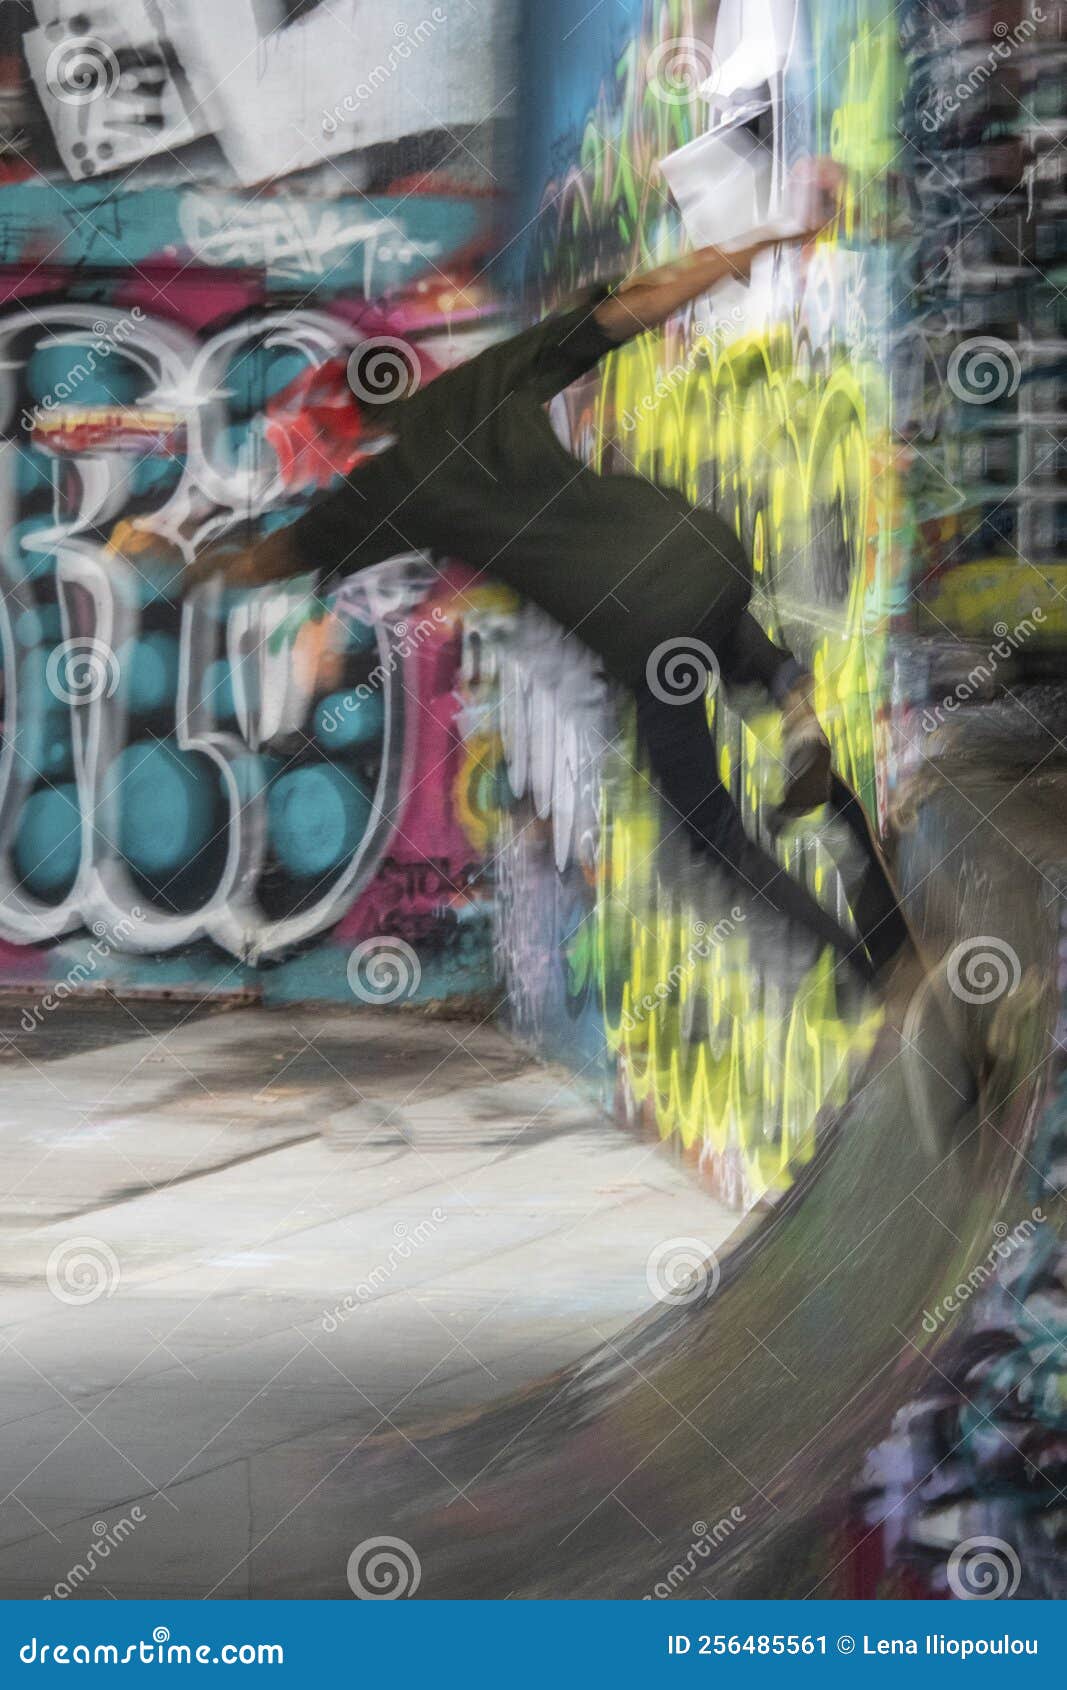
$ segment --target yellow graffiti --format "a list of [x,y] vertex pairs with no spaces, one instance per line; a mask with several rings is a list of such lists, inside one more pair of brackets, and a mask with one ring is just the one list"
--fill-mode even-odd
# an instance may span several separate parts
[[487,857],[499,835],[505,812],[502,785],[503,753],[499,735],[476,731],[464,737],[459,767],[452,783],[451,801],[456,820],[476,852]]
[[[612,353],[574,426],[581,453],[597,468],[643,474],[713,508],[738,531],[753,561],[754,608],[772,636],[787,642],[799,627],[816,682],[817,706],[832,741],[836,766],[875,816],[881,812],[887,713],[887,637],[895,574],[896,470],[886,371],[869,346],[861,315],[871,251],[887,239],[895,109],[901,85],[894,10],[881,0],[845,0],[803,8],[811,64],[806,88],[786,87],[787,103],[807,126],[810,152],[831,154],[848,172],[835,223],[819,240],[808,276],[810,319],[789,299],[779,320],[726,344],[673,323],[659,336],[646,335]],[[762,970],[745,925],[708,935],[700,913],[655,871],[659,827],[643,777],[606,783],[591,962],[588,929],[564,948],[569,980],[584,984],[595,966],[607,1039],[633,1103],[660,1132],[703,1156],[738,1162],[745,1201],[785,1187],[812,1153],[820,1111],[843,1097],[853,1065],[869,1051],[880,1020],[877,1010],[846,1018],[835,1000],[834,956],[824,952],[790,997]],[[651,99],[643,70],[663,41],[710,41],[712,9],[683,0],[647,0],[643,25],[601,90],[573,170],[545,190],[536,273],[546,309],[592,276],[661,259],[673,242],[657,162],[707,127],[703,102]],[[773,711],[744,720],[717,699],[709,704],[722,776],[750,829],[780,794],[779,725]],[[839,879],[826,849],[814,841],[783,847],[784,859],[842,919],[849,919]]]
[[[621,448],[632,470],[676,486],[695,501],[709,495],[749,545],[761,616],[774,635],[791,610],[816,627],[811,654],[819,705],[833,742],[837,768],[875,808],[876,708],[885,647],[890,578],[886,507],[889,478],[888,396],[882,371],[857,369],[843,360],[825,371],[815,366],[784,325],[763,336],[747,336],[721,348],[705,338],[686,349],[676,332],[629,343],[608,358],[593,406],[594,463],[601,468],[609,450]],[[744,781],[743,759],[734,764],[738,782]]]
[[1060,647],[1067,636],[1067,564],[1050,561],[1032,565],[1014,554],[1010,559],[999,558],[953,565],[927,592],[925,600],[919,607],[920,624],[935,633],[946,628],[975,639],[992,639],[999,623],[1011,627],[1040,610],[1042,619],[1031,637],[1035,646],[1047,644]]
[[649,1110],[662,1137],[677,1136],[686,1149],[697,1147],[738,1163],[745,1204],[785,1189],[814,1152],[820,1111],[845,1097],[856,1064],[868,1055],[882,1020],[877,1007],[850,1021],[837,1011],[833,953],[823,953],[790,996],[761,972],[746,929],[744,908],[717,910],[703,918],[671,887],[660,884],[654,866],[659,828],[642,783],[636,778],[622,804],[606,809],[595,925],[597,966],[607,1047],[616,1055],[633,1101]]
[[[879,741],[878,714],[890,581],[886,507],[889,483],[888,397],[883,372],[840,360],[823,368],[785,324],[720,347],[707,338],[686,348],[676,330],[630,343],[609,357],[593,405],[594,463],[603,468],[609,450],[623,449],[631,470],[677,486],[693,501],[711,497],[749,546],[761,616],[775,636],[794,610],[816,624],[811,653],[819,710],[834,745],[835,764],[875,811]],[[850,1021],[837,1012],[832,953],[824,953],[788,1000],[763,977],[743,929],[704,950],[693,940],[694,916],[649,874],[658,826],[635,789],[605,822],[611,842],[599,890],[599,966],[607,1037],[635,1102],[650,1112],[661,1135],[738,1164],[744,1202],[784,1189],[813,1153],[822,1109],[843,1097],[856,1063],[868,1054],[881,1019],[876,1008]],[[781,795],[780,722],[774,711],[744,721],[712,700],[722,774],[748,827]],[[816,851],[808,880],[825,902],[837,889],[832,863]]]
[[[868,239],[885,232],[888,216],[889,174],[900,138],[895,141],[888,119],[898,104],[904,81],[893,17],[876,21],[859,17],[849,46],[845,95],[831,113],[829,124],[829,154],[846,169],[845,188],[839,232],[848,242],[862,235]],[[823,53],[839,52],[837,33],[824,40],[821,9],[812,7],[815,63],[819,64]]]

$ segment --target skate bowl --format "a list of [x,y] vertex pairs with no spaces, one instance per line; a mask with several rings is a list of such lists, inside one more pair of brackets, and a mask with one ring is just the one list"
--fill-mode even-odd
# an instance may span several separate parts
[[[1050,1203],[1035,1160],[1053,1069],[1059,903],[1051,826],[1060,795],[971,764],[920,798],[899,855],[912,917],[954,991],[902,980],[888,998],[883,1026],[847,1100],[822,1129],[814,1156],[779,1200],[749,1210],[720,1259],[694,1278],[681,1306],[661,1307],[580,1363],[468,1420],[424,1428],[408,1442],[386,1436],[366,1441],[329,1479],[353,1548],[389,1536],[413,1551],[421,1568],[420,1597],[838,1597],[854,1594],[863,1548],[849,1513],[867,1458],[899,1412],[953,1365],[964,1305],[990,1243],[1048,1223]],[[251,1560],[254,1595],[348,1595],[346,1571],[329,1536],[286,1544],[285,1524]],[[996,992],[972,967],[1004,933],[1019,969]],[[997,821],[978,821],[974,800],[979,785]],[[1042,867],[1028,869],[1009,835]],[[436,1488],[424,1456],[442,1475]]]

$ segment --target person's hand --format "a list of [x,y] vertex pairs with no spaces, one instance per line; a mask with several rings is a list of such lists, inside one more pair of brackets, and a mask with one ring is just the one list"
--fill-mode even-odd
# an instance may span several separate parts
[[731,256],[747,267],[759,253],[777,245],[797,242],[805,243],[815,238],[835,217],[845,181],[844,168],[830,158],[812,158],[800,161],[793,169],[787,203],[781,215],[744,236]]
[[823,156],[799,160],[791,172],[789,193],[791,214],[802,234],[799,238],[808,239],[813,238],[835,219],[842,197],[846,179],[845,169],[831,158]]

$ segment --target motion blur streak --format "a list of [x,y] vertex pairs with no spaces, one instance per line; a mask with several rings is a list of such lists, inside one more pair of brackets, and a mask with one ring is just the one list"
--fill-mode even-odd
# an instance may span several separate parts
[[[1064,544],[1062,129],[1067,23],[1059,0],[890,5],[886,0],[525,0],[513,64],[506,0],[439,8],[78,1],[35,0],[0,13],[3,745],[0,749],[0,985],[352,1005],[431,1004],[489,1017],[601,1098],[620,1130],[667,1141],[737,1230],[701,1263],[690,1235],[670,1239],[694,1272],[616,1340],[517,1393],[397,1436],[387,1414],[360,1433],[350,1396],[332,1423],[227,1462],[239,1479],[241,1541],[210,1574],[185,1553],[182,1593],[300,1596],[546,1596],[977,1596],[990,1554],[996,1594],[1062,1594],[1065,1261],[1059,1237],[1065,1123]],[[248,594],[180,593],[181,568],[213,538],[284,523],[352,463],[353,433],[331,398],[352,351],[383,337],[428,379],[493,336],[507,265],[531,319],[588,285],[789,213],[798,165],[827,154],[845,171],[834,220],[814,242],[761,258],[748,288],[726,288],[610,359],[554,407],[557,432],[590,465],[672,483],[732,522],[752,557],[756,614],[809,663],[839,772],[857,789],[897,875],[921,949],[877,996],[849,985],[833,958],[694,863],[655,802],[627,708],[576,641],[460,566],[411,554],[321,600],[309,580]],[[858,922],[868,860],[831,820],[770,834],[781,783],[777,719],[718,692],[708,701],[721,771],[747,824],[843,923]],[[124,1265],[106,1240],[79,1236],[47,1257],[53,1300],[115,1308]],[[314,1334],[350,1338],[373,1300],[329,1289]],[[388,1109],[351,1129],[402,1157],[416,1135]],[[580,1306],[601,1266],[591,1250],[576,1273],[563,1245],[553,1265]],[[422,1262],[460,1229],[436,1206],[418,1237]],[[171,1541],[138,1527],[137,1556],[169,1578]],[[362,1270],[361,1290],[393,1285],[410,1244]]]

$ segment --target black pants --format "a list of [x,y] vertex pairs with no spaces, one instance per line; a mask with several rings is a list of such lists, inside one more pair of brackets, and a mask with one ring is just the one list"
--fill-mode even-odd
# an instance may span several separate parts
[[[871,968],[861,946],[769,855],[747,837],[735,805],[717,774],[715,752],[703,695],[687,703],[666,701],[649,688],[647,679],[635,687],[638,734],[663,798],[697,850],[733,876],[754,896],[850,958],[861,975],[870,978]],[[760,684],[771,692],[776,675],[792,654],[773,644],[753,617],[744,610],[724,632],[720,618],[712,618],[696,631],[695,639],[707,645],[717,657],[723,681],[730,685]]]

